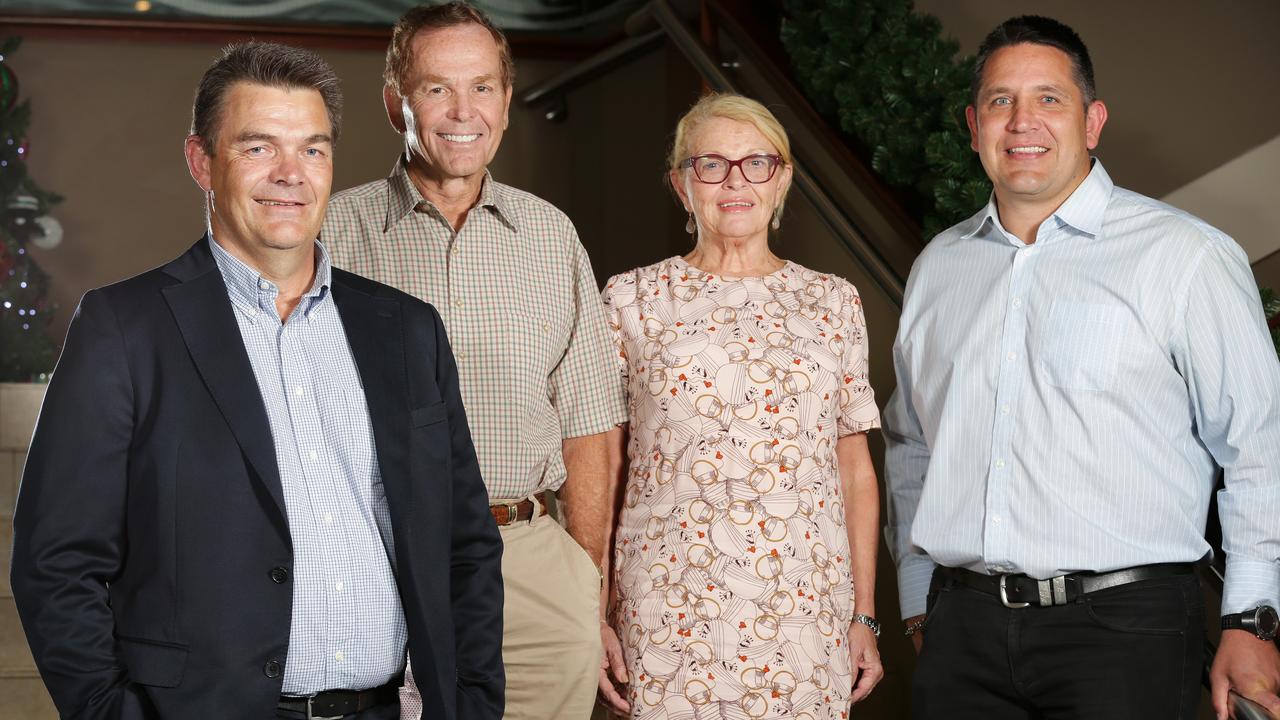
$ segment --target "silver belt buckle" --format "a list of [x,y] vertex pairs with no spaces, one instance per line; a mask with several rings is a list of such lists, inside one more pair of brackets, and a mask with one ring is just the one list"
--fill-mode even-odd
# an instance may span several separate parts
[[518,521],[518,508],[519,502],[507,503],[508,515],[508,525],[513,524]]
[[1007,595],[1007,589],[1006,585],[1007,579],[1007,575],[1001,575],[999,583],[999,597],[1003,605],[1012,609],[1019,609],[1027,607],[1031,604],[1027,602],[1010,602]]
[[307,720],[341,720],[345,716],[340,715],[336,716],[320,716],[314,715],[312,705],[314,696],[307,697],[307,707],[306,716]]
[[1039,598],[1039,606],[1044,607],[1057,606],[1067,604],[1067,596],[1065,580],[1065,576],[1057,576],[1046,580],[1037,580],[1037,586]]

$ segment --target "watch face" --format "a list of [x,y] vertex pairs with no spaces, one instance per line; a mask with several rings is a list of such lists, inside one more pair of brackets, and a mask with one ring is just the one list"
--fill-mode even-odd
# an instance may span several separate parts
[[1278,626],[1280,626],[1280,617],[1275,609],[1265,605],[1258,608],[1255,615],[1255,633],[1260,637],[1264,639],[1274,639],[1277,634]]

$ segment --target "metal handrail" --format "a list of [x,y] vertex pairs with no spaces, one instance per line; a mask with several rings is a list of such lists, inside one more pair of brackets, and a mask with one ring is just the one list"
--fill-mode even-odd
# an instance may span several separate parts
[[583,85],[660,47],[664,42],[664,33],[660,28],[638,36],[627,39],[596,54],[547,81],[533,87],[521,94],[521,100],[526,106],[555,105],[562,101],[565,95]]

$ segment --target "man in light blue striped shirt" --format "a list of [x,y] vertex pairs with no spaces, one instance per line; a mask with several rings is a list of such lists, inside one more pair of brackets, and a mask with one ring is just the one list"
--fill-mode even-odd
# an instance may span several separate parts
[[890,548],[898,564],[902,611],[920,650],[913,702],[915,717],[1034,718],[1191,718],[1198,702],[1205,613],[1192,566],[1211,551],[1203,535],[1217,467],[1225,468],[1226,488],[1218,496],[1227,560],[1224,620],[1225,629],[1212,676],[1214,707],[1225,718],[1229,687],[1280,713],[1280,656],[1271,640],[1280,586],[1280,371],[1246,257],[1232,239],[1193,216],[1113,185],[1101,162],[1091,159],[1108,111],[1095,97],[1088,51],[1070,28],[1043,17],[1010,19],[988,36],[979,53],[968,116],[972,142],[995,189],[986,209],[934,238],[912,269],[894,351],[898,388],[885,411]]

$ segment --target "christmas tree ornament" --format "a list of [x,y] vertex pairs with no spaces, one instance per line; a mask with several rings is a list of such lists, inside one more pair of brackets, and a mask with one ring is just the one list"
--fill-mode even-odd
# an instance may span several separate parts
[[39,201],[25,189],[19,188],[6,204],[4,215],[4,229],[12,235],[20,244],[26,242],[37,229],[35,220],[39,213]]
[[61,243],[63,236],[63,229],[61,223],[54,217],[47,215],[36,217],[33,222],[36,227],[36,231],[32,233],[28,240],[29,244],[43,250],[53,249]]
[[0,63],[0,113],[8,113],[16,104],[19,92],[19,88],[17,76],[7,64]]

